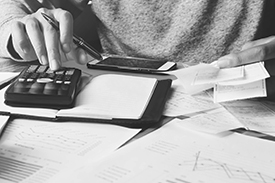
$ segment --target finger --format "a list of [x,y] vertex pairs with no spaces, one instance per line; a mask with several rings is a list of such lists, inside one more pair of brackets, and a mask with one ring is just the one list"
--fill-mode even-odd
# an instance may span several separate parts
[[77,55],[78,57],[77,62],[81,64],[86,64],[88,60],[88,55],[87,54],[83,49],[79,48],[77,50]]
[[61,66],[61,58],[59,48],[60,48],[59,35],[53,26],[47,23],[48,22],[43,22],[43,30],[45,43],[47,52],[49,65],[52,70],[58,70]]
[[220,58],[219,60],[218,58],[217,65],[221,68],[233,67],[236,66],[251,63],[255,62],[260,61],[268,60],[272,58],[275,58],[275,40],[271,40],[265,44],[260,45],[241,51],[238,53],[234,54],[230,54]]
[[271,37],[264,38],[257,40],[249,42],[243,45],[242,50],[248,49],[253,47],[269,43],[270,42],[275,40],[275,36],[269,36]]
[[13,44],[15,50],[19,55],[22,58],[26,60],[34,60],[37,58],[35,53],[30,42],[28,37],[25,31],[25,26],[22,22],[16,21],[15,21],[12,26],[12,34],[11,32]]
[[84,50],[80,48],[75,45],[74,45],[72,50],[70,51],[72,52],[70,52],[65,55],[66,59],[64,60],[71,61],[75,61],[80,64],[86,64],[88,61],[88,55]]
[[57,9],[52,12],[55,20],[56,19],[59,23],[60,39],[60,40],[62,47],[62,48],[65,53],[69,53],[71,51],[73,42],[73,18],[71,14],[67,11],[65,11],[61,9]]
[[68,53],[64,54],[64,52],[62,52],[61,57],[62,57],[62,61],[74,61],[75,62],[78,58],[76,56],[76,50],[74,49],[70,49],[72,50]]
[[26,28],[26,32],[29,37],[29,39],[34,49],[38,59],[39,59],[40,63],[44,65],[48,64],[47,52],[45,47],[44,38],[43,34],[40,28],[39,22],[34,18],[28,18],[26,21],[25,26]]

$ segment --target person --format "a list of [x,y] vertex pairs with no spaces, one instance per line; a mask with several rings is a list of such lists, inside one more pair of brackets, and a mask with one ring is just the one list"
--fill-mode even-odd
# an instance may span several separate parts
[[[257,61],[268,60],[275,58],[275,21],[274,0],[255,0],[247,1],[233,0],[229,1],[225,0],[218,1],[206,0],[201,1],[185,0],[168,1],[164,0],[156,0],[152,1],[144,0],[95,0],[91,1],[83,0],[1,0],[0,4],[1,10],[0,15],[0,57],[7,57],[19,62],[39,59],[40,64],[49,64],[54,71],[62,67],[62,61],[72,59],[82,63],[87,62],[87,53],[73,44],[72,36],[74,31],[81,27],[74,28],[74,21],[78,14],[85,10],[89,11],[97,18],[92,22],[88,21],[90,17],[81,18],[81,21],[87,20],[84,29],[90,30],[89,26],[97,30],[99,40],[104,53],[171,60],[177,62],[182,62],[191,64],[203,62],[208,63],[216,61],[219,67],[232,67]],[[58,32],[43,19],[40,12],[44,12],[59,22],[60,32]],[[269,61],[269,71],[275,75],[273,64],[275,62]],[[86,32],[86,36],[93,36]]]

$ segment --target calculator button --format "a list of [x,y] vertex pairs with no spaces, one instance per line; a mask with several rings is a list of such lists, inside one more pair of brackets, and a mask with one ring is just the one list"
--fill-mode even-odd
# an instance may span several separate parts
[[56,80],[55,82],[58,84],[62,84],[64,82],[61,80]]
[[53,83],[46,83],[44,89],[43,93],[47,95],[56,95],[58,91],[58,88],[61,86],[59,84]]
[[64,78],[65,81],[70,81],[72,77],[71,75],[66,75]]
[[27,93],[31,87],[32,83],[22,82],[18,82],[14,84],[13,89],[15,93]]
[[27,70],[26,72],[31,73],[35,72],[35,71],[38,67],[38,65],[31,65]]
[[58,91],[58,95],[67,95],[67,94],[69,90],[69,85],[66,85],[62,84]]
[[32,84],[30,89],[29,92],[29,93],[36,94],[42,94],[44,89],[44,85],[46,84],[42,83],[38,83],[36,82]]
[[31,78],[29,78],[25,81],[29,82],[33,82],[35,80]]
[[43,65],[39,67],[36,72],[38,73],[42,73],[46,71],[48,68],[48,66],[43,66]]
[[75,70],[70,69],[72,70],[67,70],[65,74],[66,75],[73,75],[74,71]]
[[39,83],[48,83],[53,82],[53,79],[49,78],[38,78],[37,81]]
[[55,78],[55,74],[53,73],[47,73],[46,76],[48,78],[54,79]]
[[23,78],[18,78],[19,83],[20,82],[24,82],[26,80]]
[[61,71],[55,71],[55,74],[63,76],[62,75],[64,74],[64,70],[59,70]]

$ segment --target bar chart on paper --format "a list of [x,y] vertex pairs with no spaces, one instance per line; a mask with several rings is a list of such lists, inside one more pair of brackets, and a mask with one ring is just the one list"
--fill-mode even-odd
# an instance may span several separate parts
[[0,142],[0,183],[43,183],[51,181],[66,171],[70,172],[72,168],[75,168],[82,163],[88,160],[96,160],[113,151],[138,132],[135,130],[127,130],[120,127],[113,127],[106,124],[103,129],[100,125],[73,123],[58,123],[30,120],[16,119],[8,125]]

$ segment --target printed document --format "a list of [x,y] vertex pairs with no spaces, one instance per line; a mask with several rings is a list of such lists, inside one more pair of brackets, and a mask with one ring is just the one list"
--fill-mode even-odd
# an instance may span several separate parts
[[112,153],[127,141],[139,132],[139,129],[131,129],[113,125],[95,124],[94,123],[56,122],[17,119],[10,122],[4,132],[0,140],[0,182],[3,183],[19,182],[52,183],[55,178],[70,175],[71,171],[77,169],[85,164],[86,161],[97,161]]
[[275,169],[275,149],[274,142],[260,139],[239,134],[233,134],[222,138],[216,136],[203,134],[188,130],[171,121],[170,123],[142,138],[133,142],[117,151],[113,154],[100,162],[96,164],[89,164],[84,167],[73,176],[68,179],[67,183],[86,183],[90,182],[103,183],[162,183],[204,183],[208,182],[233,183],[274,183],[275,177],[274,171]]

